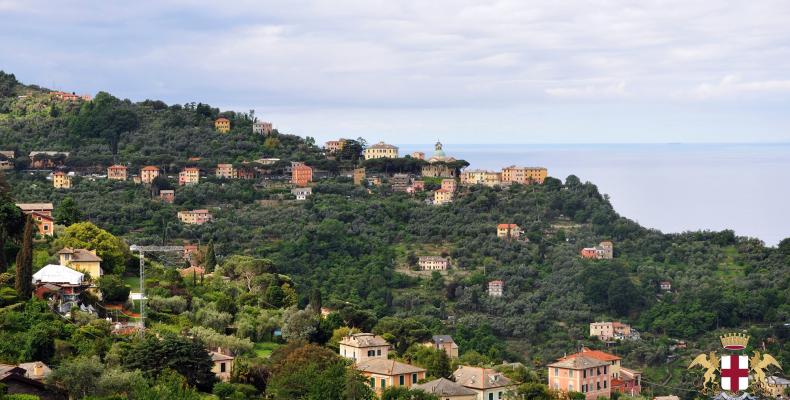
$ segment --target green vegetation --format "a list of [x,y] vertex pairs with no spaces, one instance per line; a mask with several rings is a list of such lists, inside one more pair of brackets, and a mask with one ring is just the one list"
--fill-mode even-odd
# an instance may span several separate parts
[[[73,395],[109,396],[120,393],[196,397],[196,389],[223,398],[373,398],[365,380],[333,351],[342,336],[353,331],[376,332],[394,344],[393,357],[427,368],[430,377],[446,376],[459,363],[484,366],[519,361],[529,367],[505,372],[516,380],[520,398],[553,398],[557,395],[545,387],[545,364],[583,345],[603,349],[603,344],[587,337],[589,321],[613,319],[629,322],[641,332],[642,341],[624,342],[608,350],[621,356],[626,367],[645,370],[645,380],[683,389],[693,388],[693,377],[683,371],[690,355],[716,348],[717,334],[729,330],[748,330],[753,345],[762,344],[782,362],[790,362],[790,350],[784,344],[790,333],[785,324],[790,318],[790,238],[774,249],[755,239],[736,236],[733,231],[667,234],[644,228],[617,213],[595,185],[571,175],[563,181],[549,177],[543,184],[502,188],[462,187],[452,205],[435,207],[385,186],[364,188],[335,173],[357,165],[363,139],[333,159],[326,159],[312,140],[276,132],[265,138],[250,133],[255,113],[221,112],[204,104],[169,105],[156,101],[134,103],[101,93],[91,102],[58,102],[36,87],[19,85],[11,75],[0,74],[0,147],[17,150],[16,169],[0,180],[0,330],[0,362],[42,361],[78,370],[83,380],[55,374]],[[125,302],[129,289],[138,289],[138,260],[128,251],[128,244],[181,244],[185,242],[201,244],[194,260],[214,276],[182,276],[175,270],[186,265],[179,255],[154,255],[147,259],[146,282],[149,335],[142,338],[114,335],[107,321],[75,311],[67,321],[51,313],[44,302],[30,299],[30,291],[13,291],[17,272],[29,274],[28,257],[38,266],[64,246],[96,249],[108,275],[97,282],[107,301]],[[32,150],[70,151],[69,158],[52,160],[83,174],[101,171],[116,160],[132,167],[157,164],[165,173],[153,186],[76,176],[70,191],[55,190],[44,173],[21,172],[31,164],[25,155]],[[281,158],[260,181],[226,180],[210,177],[193,186],[176,187],[173,175],[184,165],[212,168],[219,162],[239,163],[269,157]],[[256,200],[279,199],[288,189],[276,181],[290,161],[302,160],[330,174],[313,185],[313,195],[305,202],[260,203]],[[59,226],[57,239],[32,244],[24,239],[21,214],[12,202],[54,202]],[[215,384],[208,372],[206,347],[232,349],[237,357],[230,383]],[[419,255],[445,255],[452,259],[452,271],[416,275],[410,271]],[[445,354],[420,345],[436,334],[450,334],[460,347],[461,360],[448,360]],[[198,207],[211,209],[214,222],[194,227],[177,222],[176,211]],[[615,242],[614,260],[583,260],[578,250],[603,240]],[[417,171],[420,160],[364,161],[369,171]],[[507,241],[495,237],[498,223],[517,223],[529,240]],[[175,187],[176,204],[164,204],[151,196],[156,188]],[[219,114],[230,118],[233,127],[229,135],[213,132],[212,122]],[[496,278],[506,282],[503,298],[488,297],[486,284]],[[388,398],[422,398],[420,394],[391,392]],[[671,281],[672,292],[660,291],[660,281]],[[656,385],[652,394],[665,394],[670,390]],[[678,339],[689,344],[686,349],[674,347]],[[321,318],[321,306],[332,311]],[[130,314],[140,305],[127,305]]]

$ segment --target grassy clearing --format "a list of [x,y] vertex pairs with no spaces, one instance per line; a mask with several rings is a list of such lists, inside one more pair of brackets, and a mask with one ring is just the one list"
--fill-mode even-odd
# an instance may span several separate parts
[[253,349],[257,357],[266,358],[270,357],[273,351],[281,346],[280,344],[272,342],[262,342],[260,343],[255,343],[255,344]]

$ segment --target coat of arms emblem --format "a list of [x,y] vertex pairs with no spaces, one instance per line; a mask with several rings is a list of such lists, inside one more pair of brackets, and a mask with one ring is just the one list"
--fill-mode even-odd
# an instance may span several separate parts
[[688,368],[701,367],[706,370],[703,376],[702,393],[710,395],[715,395],[719,398],[732,399],[748,397],[746,390],[751,386],[754,392],[763,392],[767,387],[768,383],[766,371],[771,366],[781,369],[781,365],[773,356],[755,351],[751,357],[745,354],[749,339],[748,335],[736,333],[730,333],[720,337],[722,347],[731,353],[719,356],[714,352],[698,355],[690,364]]

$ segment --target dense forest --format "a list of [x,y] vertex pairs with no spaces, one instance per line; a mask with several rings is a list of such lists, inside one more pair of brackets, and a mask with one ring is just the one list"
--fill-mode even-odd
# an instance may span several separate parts
[[[717,348],[718,333],[747,330],[754,346],[763,346],[781,362],[790,361],[790,328],[790,238],[773,247],[731,231],[667,234],[643,227],[616,212],[594,184],[574,177],[548,178],[541,184],[492,188],[480,186],[462,187],[451,205],[426,205],[425,194],[396,193],[386,184],[370,187],[356,186],[338,171],[360,165],[358,152],[328,158],[313,140],[277,132],[263,137],[250,131],[256,113],[223,112],[204,104],[167,105],[159,101],[130,102],[100,92],[92,101],[64,102],[52,99],[45,89],[19,84],[10,74],[0,73],[0,150],[15,150],[15,171],[6,171],[5,202],[53,202],[60,233],[57,239],[37,243],[32,254],[33,270],[55,261],[55,252],[86,229],[97,229],[117,239],[115,261],[103,286],[109,294],[137,274],[137,259],[124,248],[130,244],[201,244],[202,264],[230,279],[181,279],[173,268],[183,262],[155,257],[150,282],[152,330],[173,341],[114,341],[102,320],[65,322],[52,318],[37,301],[23,302],[2,288],[0,363],[41,359],[70,368],[77,366],[101,379],[111,373],[137,383],[141,392],[176,390],[182,378],[201,391],[211,391],[203,366],[191,366],[185,360],[144,372],[151,364],[128,365],[128,354],[143,354],[161,346],[182,354],[195,350],[178,335],[184,332],[247,355],[244,372],[224,391],[253,398],[257,392],[284,399],[296,372],[277,364],[285,359],[322,364],[321,379],[343,381],[342,390],[363,392],[358,378],[338,369],[333,353],[305,361],[295,340],[336,347],[339,333],[355,329],[381,334],[394,342],[397,355],[423,365],[438,378],[448,367],[414,346],[437,334],[451,334],[460,347],[462,364],[493,365],[515,361],[525,364],[524,386],[545,381],[545,364],[582,346],[603,348],[603,344],[587,336],[590,321],[613,320],[628,322],[642,334],[640,341],[625,341],[607,350],[623,357],[623,364],[643,371],[648,393],[691,396],[696,376],[682,373],[692,355]],[[30,151],[69,151],[62,168],[83,171],[103,171],[109,164],[122,163],[135,170],[144,165],[158,165],[170,176],[187,164],[211,168],[219,162],[239,163],[264,158],[281,158],[280,168],[290,161],[304,161],[329,173],[313,185],[313,195],[305,202],[289,201],[282,185],[210,177],[193,186],[177,186],[172,178],[161,183],[176,190],[174,205],[153,198],[151,186],[77,176],[69,190],[53,189],[47,172],[27,171]],[[4,209],[3,254],[10,272],[24,246],[21,216]],[[425,255],[443,255],[452,260],[449,272],[416,272],[416,258]],[[179,209],[210,208],[215,221],[202,225],[182,225],[175,216]],[[611,239],[615,251],[613,260],[584,260],[578,250]],[[524,229],[527,240],[501,240],[495,235],[498,223],[515,223]],[[417,170],[414,159],[388,165],[368,164],[370,170],[388,172]],[[226,136],[214,132],[212,122],[219,115],[231,119],[233,129]],[[488,297],[486,284],[495,278],[505,281],[504,297]],[[98,396],[117,393],[99,383],[83,392]],[[289,341],[269,358],[262,344],[280,345]],[[322,306],[335,310],[326,318],[318,318],[314,312]],[[672,291],[660,291],[660,281],[671,281]],[[91,365],[106,365],[106,371],[87,371]],[[0,284],[14,281],[7,272]],[[674,346],[679,340],[689,344],[685,349]]]

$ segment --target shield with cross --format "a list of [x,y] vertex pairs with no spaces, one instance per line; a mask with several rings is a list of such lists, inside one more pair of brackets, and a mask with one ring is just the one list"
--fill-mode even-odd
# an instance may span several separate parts
[[749,385],[749,356],[733,354],[734,355],[725,355],[721,357],[721,366],[720,370],[721,380],[721,388],[726,391],[734,393],[746,390]]

